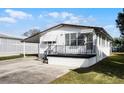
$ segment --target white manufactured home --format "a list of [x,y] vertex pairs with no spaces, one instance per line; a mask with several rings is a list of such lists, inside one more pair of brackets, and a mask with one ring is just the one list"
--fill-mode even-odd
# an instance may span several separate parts
[[[11,36],[4,34],[0,34],[0,57],[9,56],[18,55],[23,54],[24,48],[24,44],[20,41],[24,40],[22,38],[18,38],[13,36]],[[25,53],[28,54],[37,54],[38,52],[38,44],[34,43],[25,43]]]
[[93,65],[106,57],[111,55],[111,46],[112,38],[103,28],[99,27],[84,26],[80,25],[64,24],[60,24],[45,30],[39,33],[27,38],[22,41],[25,42],[39,43],[39,58],[46,60],[47,60],[48,64],[63,65],[67,66],[80,67],[88,67]]

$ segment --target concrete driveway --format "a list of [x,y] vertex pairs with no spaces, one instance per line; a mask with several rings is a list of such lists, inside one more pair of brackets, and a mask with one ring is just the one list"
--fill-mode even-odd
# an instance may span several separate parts
[[38,59],[34,57],[29,57],[25,58],[20,58],[4,61],[0,61],[0,83],[3,84],[36,84],[49,83],[59,77],[69,72],[69,68],[68,67],[55,65],[44,64],[40,61],[36,60]]

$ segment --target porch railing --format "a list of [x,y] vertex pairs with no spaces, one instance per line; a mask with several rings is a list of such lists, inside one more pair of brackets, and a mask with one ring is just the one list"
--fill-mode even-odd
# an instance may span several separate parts
[[59,45],[50,45],[46,51],[45,52],[46,55],[59,54],[95,54],[96,52],[96,45],[93,45],[92,43],[88,43],[82,46],[73,46]]

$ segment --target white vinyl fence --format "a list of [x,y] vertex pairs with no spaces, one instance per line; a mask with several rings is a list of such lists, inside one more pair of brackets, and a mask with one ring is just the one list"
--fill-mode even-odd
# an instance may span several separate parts
[[[23,42],[22,44],[21,40],[12,39],[8,39],[0,38],[0,57],[3,56],[7,56],[16,55],[23,54]],[[38,44],[36,43],[25,43],[25,53],[28,54],[38,54]]]

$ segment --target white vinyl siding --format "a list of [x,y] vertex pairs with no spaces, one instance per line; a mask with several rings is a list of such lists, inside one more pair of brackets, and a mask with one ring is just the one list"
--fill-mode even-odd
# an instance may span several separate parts
[[111,55],[111,51],[110,42],[109,38],[105,36],[102,34],[97,34],[97,60],[99,61],[106,57]]

